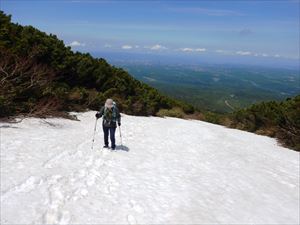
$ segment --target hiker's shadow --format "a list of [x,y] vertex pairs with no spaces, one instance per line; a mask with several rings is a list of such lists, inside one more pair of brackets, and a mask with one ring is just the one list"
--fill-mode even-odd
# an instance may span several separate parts
[[119,151],[124,151],[129,152],[130,149],[126,146],[124,145],[118,145],[120,146],[116,146],[116,150]]

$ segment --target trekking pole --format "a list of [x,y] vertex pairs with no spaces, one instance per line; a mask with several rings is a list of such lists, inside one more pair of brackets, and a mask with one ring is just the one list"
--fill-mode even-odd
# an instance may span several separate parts
[[122,142],[122,138],[121,129],[119,125],[119,130],[121,143],[121,146],[123,146]]
[[98,119],[96,118],[94,129],[93,138],[92,142],[92,146],[91,149],[93,150],[94,141],[95,137],[96,128]]

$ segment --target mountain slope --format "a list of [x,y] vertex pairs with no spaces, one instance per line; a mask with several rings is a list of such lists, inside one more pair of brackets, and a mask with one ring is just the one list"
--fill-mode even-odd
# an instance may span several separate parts
[[106,98],[113,98],[118,104],[120,110],[128,114],[141,115],[154,115],[161,109],[170,109],[176,107],[187,113],[191,113],[194,109],[189,105],[175,100],[162,95],[155,89],[135,79],[122,69],[111,66],[102,58],[94,58],[89,54],[74,52],[53,34],[47,34],[31,26],[23,26],[11,22],[11,17],[4,14],[2,10],[0,12],[0,117],[23,114],[41,116],[57,115],[61,112],[66,111],[81,111],[88,108],[98,110]]
[[272,137],[276,137],[282,144],[291,148],[297,151],[300,151],[300,95],[293,98],[289,98],[284,101],[279,102],[275,101],[264,102],[256,104],[244,109],[237,110],[233,113],[229,115],[231,122],[230,126],[232,127],[241,129],[260,134],[267,135]]
[[[266,102],[267,107],[256,106],[251,107],[262,111],[253,113],[252,108],[238,111],[231,116],[196,110],[190,105],[162,95],[155,89],[135,79],[122,69],[110,65],[102,58],[94,58],[89,54],[74,52],[53,34],[46,34],[31,26],[23,26],[11,22],[11,17],[0,10],[0,118],[21,115],[41,117],[58,116],[67,116],[69,111],[84,111],[88,109],[99,110],[106,98],[114,98],[122,112],[133,115],[152,115],[199,119],[214,123],[219,123],[237,128],[245,129],[249,131],[276,137],[286,146],[299,151],[300,147],[299,135],[300,131],[298,113],[299,115],[299,96],[289,101],[276,104]],[[269,119],[268,113],[271,109],[276,115]],[[255,119],[258,114],[263,114],[263,118]],[[272,110],[273,104],[281,110]]]
[[[122,116],[123,149],[120,145],[117,152],[101,151],[103,136],[99,120],[94,151],[90,150],[94,124],[94,112],[76,114],[80,121],[53,118],[46,119],[28,118],[17,124],[0,123],[1,129],[1,224],[32,224],[36,223],[99,224],[103,223],[134,224],[206,224],[210,223],[229,224],[299,224],[299,153],[285,149],[277,145],[275,139],[198,121],[169,118]],[[117,131],[117,145],[121,144]]]

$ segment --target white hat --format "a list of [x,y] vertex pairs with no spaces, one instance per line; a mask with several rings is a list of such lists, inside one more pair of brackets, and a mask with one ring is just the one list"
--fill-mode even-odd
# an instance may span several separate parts
[[111,99],[107,99],[105,103],[105,107],[110,108],[114,107],[113,106],[113,100]]

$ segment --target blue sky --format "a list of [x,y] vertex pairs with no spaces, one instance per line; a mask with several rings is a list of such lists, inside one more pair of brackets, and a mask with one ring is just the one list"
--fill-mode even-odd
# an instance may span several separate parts
[[286,0],[248,1],[244,0],[232,1],[213,0],[209,1],[132,1],[112,1],[90,0],[82,1],[60,0],[34,0],[30,1],[22,0],[1,0],[1,8],[5,13],[12,14],[13,21],[25,25],[32,25],[48,33],[54,33],[67,44],[72,46],[73,50],[95,52],[115,52],[166,55],[173,55],[185,57],[206,57],[224,59],[229,58],[235,60],[261,61],[283,62],[291,61],[296,62],[299,57],[299,0]]

